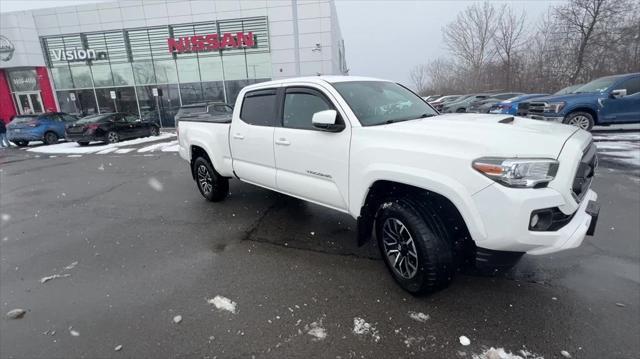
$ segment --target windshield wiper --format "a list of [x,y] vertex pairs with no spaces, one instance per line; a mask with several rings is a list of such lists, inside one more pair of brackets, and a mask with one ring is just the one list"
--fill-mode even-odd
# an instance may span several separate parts
[[425,113],[421,115],[420,116],[407,118],[395,119],[386,120],[385,123],[385,124],[389,124],[393,123],[406,121],[418,119],[422,118],[426,118],[436,116],[436,114],[426,113]]

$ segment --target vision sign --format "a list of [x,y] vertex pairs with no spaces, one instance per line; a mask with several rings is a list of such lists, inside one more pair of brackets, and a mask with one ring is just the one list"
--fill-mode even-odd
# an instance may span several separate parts
[[196,35],[187,37],[171,38],[167,38],[168,48],[170,53],[176,53],[201,52],[213,51],[229,49],[248,48],[252,48],[257,46],[253,32],[246,33],[242,32],[237,33],[225,33],[220,36],[218,34]]
[[91,49],[71,49],[69,50],[52,50],[52,59],[56,61],[65,61],[72,62],[76,61],[97,60],[107,59],[107,52],[103,51],[98,51]]

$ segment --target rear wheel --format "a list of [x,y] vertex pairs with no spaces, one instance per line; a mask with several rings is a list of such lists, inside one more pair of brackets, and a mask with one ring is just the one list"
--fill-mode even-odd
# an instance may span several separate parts
[[109,131],[106,137],[108,143],[116,143],[120,141],[118,133],[114,131]]
[[89,142],[85,141],[78,141],[77,143],[81,146],[85,146],[89,145]]
[[228,179],[223,177],[215,171],[209,160],[203,157],[197,157],[193,163],[193,170],[198,188],[203,197],[209,201],[215,202],[222,201],[228,195],[229,189],[229,184]]
[[26,141],[20,140],[22,141],[17,141],[13,142],[18,146],[21,147],[25,147],[28,146],[29,142],[30,141]]
[[44,143],[48,145],[54,144],[58,142],[59,138],[57,134],[54,132],[46,132],[44,136]]
[[458,108],[456,111],[456,113],[464,113],[466,112],[465,108]]
[[151,126],[150,129],[150,136],[157,136],[159,135],[159,131],[158,127],[155,126]]
[[395,281],[404,289],[413,294],[419,294],[437,291],[447,286],[452,279],[455,269],[454,257],[449,234],[436,211],[427,204],[415,201],[408,197],[384,202],[379,208],[376,220],[376,235],[382,256]]
[[575,112],[570,114],[564,119],[563,123],[575,126],[587,131],[591,131],[594,125],[594,120],[592,115],[586,112]]

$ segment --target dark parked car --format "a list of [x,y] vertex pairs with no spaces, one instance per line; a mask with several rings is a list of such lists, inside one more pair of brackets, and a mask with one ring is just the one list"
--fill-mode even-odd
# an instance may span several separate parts
[[467,112],[468,108],[476,101],[485,99],[489,98],[492,94],[482,93],[480,94],[475,94],[468,96],[463,99],[461,99],[445,104],[441,111],[443,113],[462,113]]
[[77,142],[83,146],[87,145],[92,141],[98,141],[110,143],[115,143],[120,141],[126,139],[159,135],[159,128],[157,124],[149,121],[142,121],[137,115],[124,113],[106,113],[104,114],[92,115],[81,119],[67,126],[66,131],[66,136],[68,140]]
[[181,119],[188,118],[192,120],[200,119],[218,122],[225,122],[230,121],[233,111],[233,107],[223,102],[212,102],[208,103],[200,103],[185,105],[181,106],[175,117],[176,126]]
[[14,117],[7,127],[7,134],[8,140],[19,146],[27,146],[30,141],[43,141],[46,145],[57,143],[60,139],[65,137],[65,125],[75,121],[79,118],[68,114],[59,112],[48,112],[48,113],[28,115],[20,115]]

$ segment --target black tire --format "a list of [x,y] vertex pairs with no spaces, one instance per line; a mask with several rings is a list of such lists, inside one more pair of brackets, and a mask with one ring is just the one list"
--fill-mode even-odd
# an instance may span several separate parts
[[105,137],[107,143],[118,143],[120,140],[120,138],[117,132],[113,131],[109,131]]
[[78,141],[77,143],[81,146],[85,146],[89,145],[89,142],[85,141]]
[[150,136],[159,136],[159,128],[156,126],[151,126],[150,129]]
[[30,141],[26,141],[22,140],[21,141],[17,141],[13,142],[18,146],[21,147],[25,147],[28,146],[29,142]]
[[43,142],[47,145],[58,143],[59,139],[58,135],[54,132],[50,131],[44,134]]
[[454,112],[459,113],[465,113],[466,111],[466,109],[464,108],[459,108]]
[[[383,259],[395,281],[405,290],[415,295],[434,292],[447,286],[453,278],[456,269],[450,234],[436,211],[428,205],[407,197],[382,202],[376,217],[376,236]],[[397,241],[399,254],[395,259],[390,258],[394,255],[386,253],[394,244],[389,245],[389,238],[393,239],[385,228],[387,224],[391,225],[394,221],[398,221],[404,226],[414,243],[413,249],[406,240],[406,247],[402,249],[401,241]],[[408,273],[402,274],[398,268],[403,266],[400,259],[402,250],[406,250],[405,259],[405,269],[412,270],[416,273]],[[413,256],[417,261],[411,269],[411,251],[415,251],[417,255]],[[397,268],[392,261],[397,262]]]
[[595,123],[593,117],[590,113],[577,111],[579,112],[574,112],[567,115],[563,121],[563,123],[575,126],[587,131],[591,131]]
[[213,167],[207,158],[203,157],[197,157],[193,162],[193,166],[192,171],[193,171],[197,187],[204,198],[212,202],[218,202],[224,200],[227,196],[229,192],[229,183],[228,179],[221,176]]

